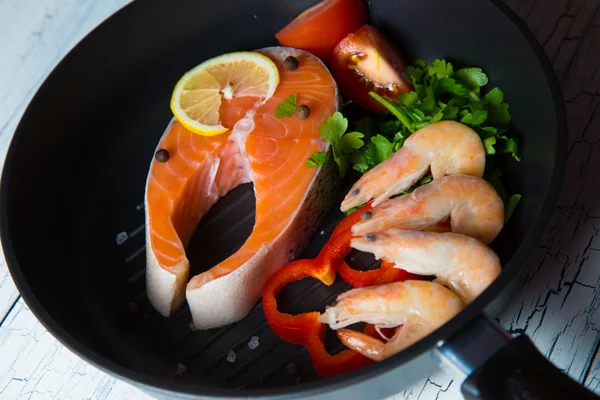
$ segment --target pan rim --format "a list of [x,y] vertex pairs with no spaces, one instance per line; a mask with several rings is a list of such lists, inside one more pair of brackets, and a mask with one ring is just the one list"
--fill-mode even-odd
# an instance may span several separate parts
[[[549,218],[541,218],[552,214],[557,201],[566,163],[567,125],[565,108],[559,82],[550,61],[540,44],[522,20],[500,0],[489,0],[520,32],[535,54],[542,69],[553,100],[557,135],[554,168],[548,189],[537,216],[523,241],[504,268],[502,274],[473,302],[446,324],[422,340],[393,357],[366,367],[337,377],[296,386],[268,389],[244,389],[244,398],[267,398],[288,399],[322,394],[356,386],[375,377],[384,371],[397,368],[434,348],[440,342],[459,331],[470,322],[485,312],[485,309],[510,282],[535,246],[549,222]],[[37,319],[57,340],[80,358],[106,373],[131,384],[165,394],[176,393],[187,397],[208,396],[215,398],[234,398],[238,392],[228,389],[201,387],[188,384],[167,382],[123,366],[86,347],[72,336],[52,318],[34,294],[21,271],[12,247],[12,241],[8,234],[8,214],[7,199],[13,162],[19,143],[23,139],[22,124],[31,114],[53,75],[66,62],[99,31],[107,29],[118,14],[123,15],[126,10],[143,7],[142,1],[132,1],[113,13],[93,29],[68,52],[51,71],[35,94],[20,120],[8,149],[0,182],[0,237],[8,268],[23,299]]]

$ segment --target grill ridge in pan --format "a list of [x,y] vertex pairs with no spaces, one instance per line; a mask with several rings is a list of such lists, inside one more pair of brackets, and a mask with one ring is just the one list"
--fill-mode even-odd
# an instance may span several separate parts
[[[177,379],[192,383],[201,375],[230,388],[288,385],[318,379],[312,367],[308,354],[303,347],[283,341],[272,332],[262,310],[262,300],[258,301],[247,317],[230,325],[205,331],[194,331],[190,328],[191,316],[187,304],[167,319],[159,315],[150,304],[145,294],[145,262],[144,231],[143,224],[127,233],[125,241],[122,235],[115,238],[116,244],[123,253],[131,299],[124,304],[125,321],[130,318],[144,325],[144,329],[167,341],[179,361],[173,365],[173,373]],[[241,246],[251,231],[254,224],[254,197],[251,184],[245,184],[235,189],[219,201],[202,220],[188,246],[187,253],[192,267],[190,277],[208,268],[229,256]],[[330,288],[315,280],[305,279],[292,285],[281,294],[281,307],[288,312],[296,313],[311,310],[323,310],[325,306],[333,301],[337,294],[351,287],[339,278]],[[301,257],[313,257],[319,250],[343,215],[337,209],[338,201],[314,237],[309,247]],[[253,336],[259,337],[259,346],[251,350],[248,344]],[[230,362],[227,358],[231,351],[235,353],[235,362]],[[185,367],[185,372],[176,373],[181,366]],[[285,367],[290,363],[295,363],[298,367]],[[139,217],[143,222],[143,212],[138,212]],[[333,351],[342,349],[338,344]],[[226,246],[219,246],[218,242],[224,242]],[[209,252],[210,258],[202,257]]]

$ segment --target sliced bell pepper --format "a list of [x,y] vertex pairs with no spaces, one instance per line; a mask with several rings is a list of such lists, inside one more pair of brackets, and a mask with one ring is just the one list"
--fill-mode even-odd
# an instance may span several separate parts
[[[350,268],[343,259],[351,250],[350,243],[352,238],[351,227],[360,220],[362,213],[369,210],[372,206],[368,205],[344,218],[335,229],[330,239],[321,250],[318,256],[312,260],[297,260],[286,265],[269,278],[263,289],[263,309],[271,329],[279,336],[288,342],[305,345],[309,352],[315,370],[321,377],[330,377],[354,370],[373,362],[373,361],[352,350],[345,350],[335,355],[330,355],[325,348],[324,342],[326,325],[319,322],[320,312],[308,312],[295,315],[280,312],[277,307],[277,296],[287,284],[309,277],[317,279],[328,286],[334,283],[337,270],[344,280],[354,286],[365,286],[377,283],[387,283],[416,276],[399,269],[394,268],[393,264],[384,262],[380,269],[368,271],[360,271]],[[380,338],[373,326],[367,325],[364,333]]]
[[[340,375],[365,366],[373,362],[372,360],[353,350],[348,349],[344,350],[337,354],[331,355],[326,349],[324,343],[327,325],[318,322],[318,312],[317,315],[306,328],[305,337],[305,345],[309,352],[314,369],[320,376],[325,378]],[[373,333],[378,336],[374,328],[367,333],[373,336]]]
[[294,315],[280,312],[277,308],[277,302],[276,297],[287,284],[308,277],[312,277],[319,280],[328,286],[332,284],[335,279],[335,270],[329,265],[325,265],[318,258],[311,260],[298,260],[288,264],[283,267],[269,279],[263,289],[263,309],[268,322],[271,328],[275,333],[286,341],[298,344],[304,344],[304,329],[314,321],[321,314],[318,312],[311,312]]
[[362,287],[382,284],[411,279],[419,279],[420,276],[408,272],[402,269],[396,268],[393,263],[383,261],[378,269],[364,271],[352,269],[343,259],[338,261],[336,266],[336,270],[345,281],[354,287]]
[[[270,327],[276,334],[288,342],[305,345],[309,352],[314,369],[321,377],[332,377],[361,367],[370,364],[371,360],[352,350],[345,350],[335,355],[330,355],[324,344],[326,325],[319,322],[320,312],[308,312],[295,315],[280,312],[277,308],[276,297],[284,286],[294,281],[310,277],[318,279],[326,285],[330,285],[335,280],[335,272],[331,263],[325,264],[318,258],[313,260],[299,260],[288,264],[270,278],[263,290],[263,308]],[[370,335],[377,334],[372,328]]]

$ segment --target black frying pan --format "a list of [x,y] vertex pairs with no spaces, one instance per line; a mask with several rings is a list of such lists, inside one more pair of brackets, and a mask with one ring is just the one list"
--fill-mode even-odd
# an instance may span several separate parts
[[[505,267],[501,275],[486,291],[448,324],[413,346],[386,360],[337,378],[321,380],[313,373],[305,350],[277,339],[265,322],[260,303],[243,321],[217,330],[193,332],[189,329],[190,316],[187,307],[165,320],[150,307],[144,293],[143,219],[142,202],[146,174],[156,144],[171,117],[168,102],[175,82],[187,70],[207,58],[230,51],[276,45],[273,34],[315,1],[222,0],[215,2],[192,0],[150,0],[133,2],[106,21],[70,52],[43,84],[23,116],[9,150],[1,184],[1,238],[11,274],[31,310],[54,336],[85,360],[157,396],[251,397],[280,398],[334,396],[338,398],[380,398],[394,393],[436,368],[441,358],[450,359],[471,375],[462,388],[466,397],[523,398],[581,398],[592,395],[550,365],[525,336],[512,341],[483,315],[494,315],[501,309],[553,209],[564,167],[566,128],[560,89],[544,53],[521,22],[500,2],[477,0],[371,0],[370,22],[379,27],[401,48],[408,59],[446,57],[460,64],[482,66],[497,86],[501,87],[511,107],[514,128],[523,146],[523,161],[518,164],[505,160],[505,179],[510,191],[524,194],[517,212],[493,244]],[[252,218],[238,224],[239,215],[253,212],[252,188],[248,186],[235,189],[205,217],[189,247],[193,275],[221,260],[240,246],[252,227]],[[322,309],[344,285],[337,281],[331,289],[305,281],[288,289],[289,310]],[[334,210],[304,257],[312,257],[341,216]],[[261,346],[251,352],[245,344],[254,335],[261,337]],[[128,230],[130,239],[117,246],[114,235]],[[238,352],[235,364],[225,361],[230,349]],[[188,368],[184,374],[176,374],[178,362]],[[308,294],[311,300],[298,301]]]

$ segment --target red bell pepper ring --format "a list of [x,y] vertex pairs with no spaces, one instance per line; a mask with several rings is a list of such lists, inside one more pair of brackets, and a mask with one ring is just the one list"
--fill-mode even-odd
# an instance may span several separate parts
[[337,264],[337,271],[345,281],[354,287],[362,287],[389,283],[412,279],[419,279],[420,276],[408,272],[402,269],[396,268],[394,264],[389,262],[383,261],[378,269],[364,271],[352,269],[342,258]]
[[[293,315],[280,312],[277,308],[277,296],[287,284],[308,277],[317,279],[329,286],[334,282],[337,269],[344,280],[354,286],[366,286],[377,283],[387,283],[416,276],[396,268],[390,263],[383,263],[380,269],[368,271],[360,271],[352,269],[345,263],[344,258],[351,251],[350,242],[352,238],[351,227],[360,220],[361,214],[372,207],[368,205],[346,217],[338,224],[331,237],[314,260],[297,260],[286,265],[269,278],[263,289],[263,309],[271,329],[279,336],[288,342],[305,345],[309,351],[315,371],[322,377],[329,377],[345,373],[369,364],[373,361],[352,350],[345,350],[335,355],[330,355],[325,348],[324,341],[326,325],[319,322],[320,312],[310,312]],[[367,324],[365,332],[375,337],[379,337],[374,328]]]
[[[318,321],[319,312],[317,315],[307,327],[305,338],[305,345],[309,352],[314,369],[320,376],[326,378],[335,376],[346,373],[373,363],[374,361],[353,350],[348,349],[344,350],[337,354],[333,355],[329,354],[324,345],[325,335],[327,325],[323,324]],[[365,327],[365,333],[378,338],[379,336],[373,327],[368,332]]]
[[318,312],[310,312],[294,315],[280,312],[277,308],[277,302],[276,297],[287,284],[308,277],[312,277],[319,280],[328,286],[332,284],[335,279],[335,270],[329,265],[325,265],[318,258],[313,260],[298,260],[290,263],[284,266],[269,279],[263,289],[263,308],[265,315],[272,330],[280,337],[289,342],[299,344],[304,344],[304,330],[321,314]]
[[[263,290],[263,308],[268,322],[272,330],[279,336],[288,342],[305,345],[309,352],[314,369],[321,377],[331,377],[348,372],[367,365],[373,361],[352,350],[345,350],[335,355],[330,355],[324,344],[326,325],[319,322],[320,312],[309,312],[293,315],[280,312],[277,308],[276,297],[284,286],[294,281],[310,277],[318,279],[326,285],[330,285],[335,280],[335,270],[330,263],[326,264],[319,258],[312,260],[298,260],[286,265],[269,279]],[[375,330],[371,327],[368,334],[377,338]]]

